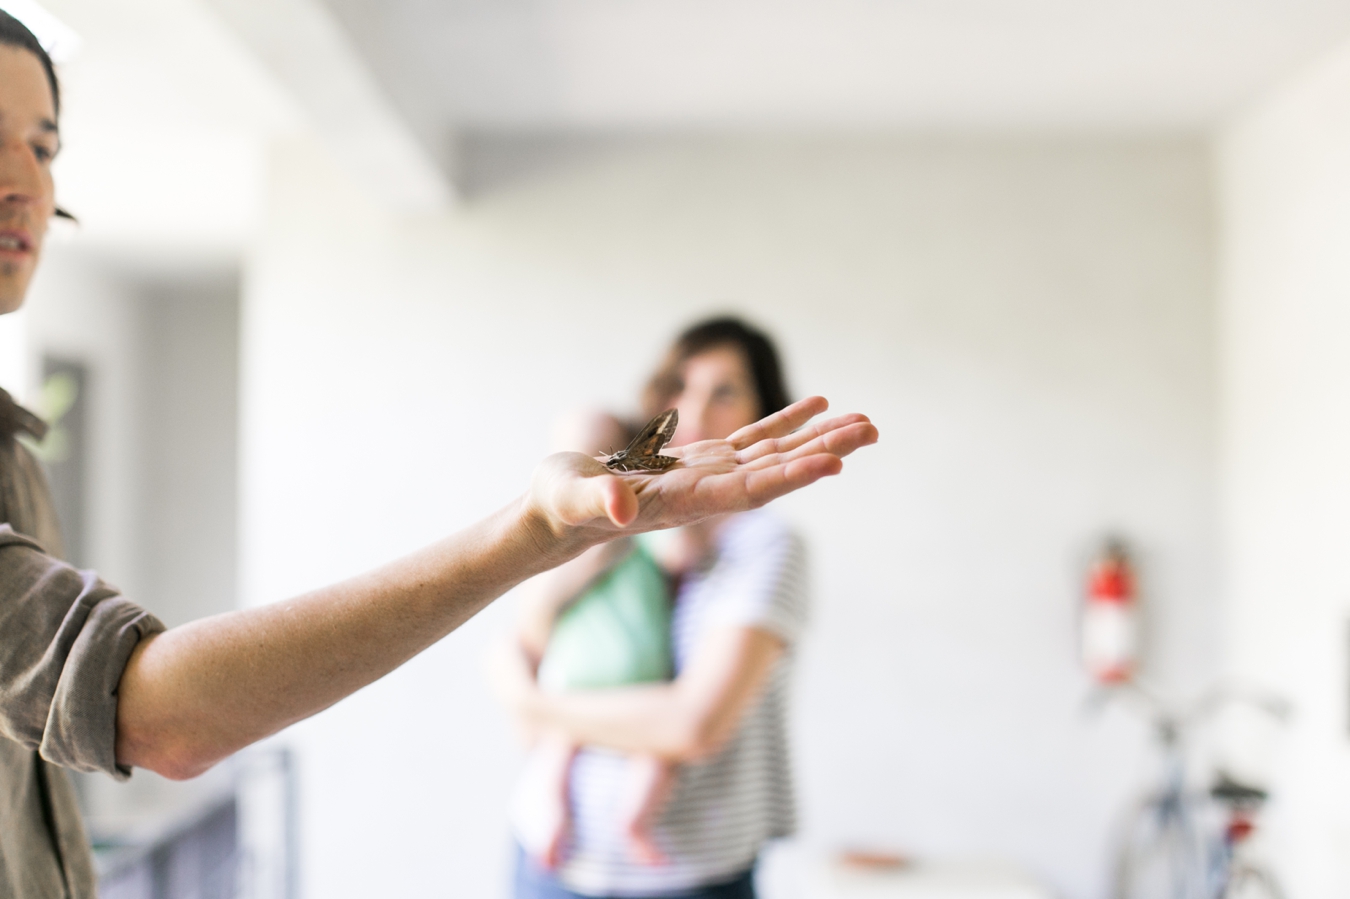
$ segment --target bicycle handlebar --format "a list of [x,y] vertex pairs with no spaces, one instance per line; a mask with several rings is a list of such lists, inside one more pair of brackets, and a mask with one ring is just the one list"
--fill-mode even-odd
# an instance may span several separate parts
[[1152,723],[1159,728],[1167,728],[1179,732],[1212,716],[1226,706],[1232,704],[1246,705],[1264,712],[1284,724],[1294,712],[1292,703],[1280,696],[1227,682],[1212,687],[1191,703],[1168,703],[1161,698],[1158,693],[1136,679],[1120,684],[1099,688],[1090,695],[1087,702],[1087,710],[1094,713],[1100,711],[1113,700],[1132,699],[1143,706]]

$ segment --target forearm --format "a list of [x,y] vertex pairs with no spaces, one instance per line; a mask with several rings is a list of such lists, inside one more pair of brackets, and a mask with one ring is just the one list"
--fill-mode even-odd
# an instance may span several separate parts
[[745,711],[755,700],[786,646],[775,634],[753,627],[731,627],[715,629],[703,639],[700,649],[673,682],[547,694],[535,686],[528,660],[518,646],[504,645],[497,658],[496,681],[504,696],[530,727],[565,731],[575,742],[601,745],[622,751],[657,755],[676,761],[694,760],[713,754],[733,735]]
[[676,761],[685,761],[706,755],[713,749],[706,716],[683,696],[676,683],[658,683],[594,690],[534,694],[528,714],[531,720],[543,727],[564,732],[577,743],[603,746],[623,752],[649,754]]
[[379,678],[445,636],[521,580],[561,562],[583,549],[534,524],[519,501],[475,526],[375,571],[272,606],[224,614],[176,628],[141,643],[129,662],[119,685],[116,752],[120,764],[147,767],[173,777],[192,777],[237,750],[321,710]]

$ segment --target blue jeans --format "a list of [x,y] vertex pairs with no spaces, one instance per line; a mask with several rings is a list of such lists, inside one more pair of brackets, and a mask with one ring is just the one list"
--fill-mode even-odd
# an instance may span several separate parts
[[[517,851],[514,884],[514,899],[600,899],[596,897],[576,893],[563,886],[552,873],[537,867],[519,847]],[[674,892],[664,893],[646,899],[755,899],[753,868],[730,881]],[[618,895],[607,895],[601,899],[634,899]]]

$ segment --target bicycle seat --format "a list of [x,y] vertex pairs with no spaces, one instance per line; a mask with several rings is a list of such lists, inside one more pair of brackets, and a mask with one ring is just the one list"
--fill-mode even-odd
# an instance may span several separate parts
[[1239,782],[1230,777],[1227,773],[1221,772],[1217,777],[1210,791],[1210,795],[1217,800],[1237,804],[1258,804],[1265,801],[1269,795],[1266,790]]

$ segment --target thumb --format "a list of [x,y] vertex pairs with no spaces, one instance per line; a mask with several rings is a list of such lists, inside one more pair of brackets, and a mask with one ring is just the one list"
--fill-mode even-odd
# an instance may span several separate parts
[[638,500],[632,489],[624,479],[607,473],[586,473],[584,467],[595,464],[593,460],[573,453],[559,453],[549,457],[536,472],[534,489],[542,504],[557,521],[570,526],[584,526],[606,518],[620,528],[630,524],[638,515]]
[[626,479],[615,476],[604,476],[596,480],[602,480],[603,504],[605,513],[614,524],[620,527],[625,527],[633,522],[639,511],[638,499]]

